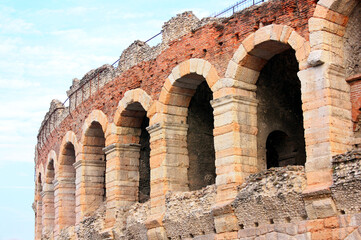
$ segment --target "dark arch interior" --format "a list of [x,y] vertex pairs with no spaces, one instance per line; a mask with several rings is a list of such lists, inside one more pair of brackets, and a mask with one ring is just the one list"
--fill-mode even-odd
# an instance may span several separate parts
[[287,134],[281,131],[274,131],[268,136],[266,144],[266,152],[267,164],[267,168],[284,166],[286,165],[290,165],[288,161],[292,161],[292,159],[294,156],[293,148],[292,147]]
[[[105,146],[105,139],[103,130],[101,125],[99,122],[93,121],[95,122],[92,122],[85,134],[88,138],[89,137],[85,144],[86,146],[91,148],[90,152],[91,152],[93,156],[96,155],[95,159],[90,159],[93,160],[106,161],[106,156],[104,152],[103,153],[103,149]],[[102,192],[103,200],[105,200],[106,196],[106,177],[105,170],[106,172],[105,165],[102,170],[102,176],[98,176],[102,178]]]
[[139,142],[140,146],[139,172],[139,202],[144,202],[148,200],[149,200],[150,194],[150,136],[147,130],[146,129],[149,125],[149,119],[145,116],[144,115],[143,120],[141,126],[141,133]]
[[188,172],[189,186],[190,190],[196,190],[215,183],[216,172],[215,169],[215,156],[213,132],[214,126],[213,108],[211,106],[210,102],[213,98],[212,92],[205,80],[196,88],[196,91],[190,102],[188,110],[188,116],[187,120],[188,126],[187,142],[189,158],[189,168]]
[[49,163],[47,167],[47,179],[49,184],[52,184],[52,182],[54,179],[54,161],[52,158],[49,162]]
[[42,184],[41,177],[41,173],[39,173],[38,180],[38,189],[37,189],[40,194],[42,191]]
[[139,142],[140,147],[139,158],[139,174],[138,197],[138,201],[141,203],[146,202],[150,197],[150,136],[146,128],[149,126],[149,118],[146,117],[146,112],[143,107],[139,102],[135,102],[128,105],[122,115],[131,117],[131,122],[133,122],[129,125],[140,129]]
[[61,154],[60,162],[59,171],[61,179],[57,179],[63,181],[63,180],[67,181],[67,190],[61,198],[59,198],[58,206],[68,206],[60,213],[64,218],[66,226],[71,226],[75,224],[75,198],[76,187],[75,183],[76,177],[76,173],[75,169],[73,165],[76,159],[74,146],[71,142],[67,142]]
[[[68,165],[73,166],[73,165],[75,162],[75,152],[74,147],[72,143],[68,142],[65,146],[63,154],[64,155],[63,162],[64,165]],[[74,172],[75,174],[75,169]],[[74,176],[75,178],[75,175]]]
[[258,133],[257,137],[258,151],[257,153],[260,164],[262,164],[261,169],[267,164],[267,168],[288,165],[304,165],[306,160],[304,134],[302,105],[301,96],[301,83],[297,76],[298,68],[298,63],[295,57],[295,52],[292,48],[274,56],[269,60],[260,73],[257,83],[257,98],[259,102],[257,110],[257,117]]

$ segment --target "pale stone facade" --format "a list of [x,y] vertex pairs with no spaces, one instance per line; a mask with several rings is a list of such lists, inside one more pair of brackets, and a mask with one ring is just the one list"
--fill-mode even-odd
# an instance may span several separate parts
[[[354,155],[350,161],[332,160],[333,156],[350,151],[359,141],[353,131],[351,94],[345,69],[350,67],[344,53],[344,43],[359,49],[361,43],[344,38],[350,17],[354,23],[361,5],[359,0],[320,0],[314,6],[309,3],[314,15],[308,19],[307,33],[295,30],[289,22],[261,24],[230,51],[222,54],[227,61],[218,62],[210,56],[204,59],[192,55],[170,69],[160,69],[169,73],[161,86],[142,85],[135,87],[129,85],[115,107],[112,101],[120,95],[116,91],[100,96],[99,89],[112,88],[116,79],[129,71],[161,57],[165,50],[187,41],[204,28],[213,24],[215,29],[222,30],[217,20],[209,20],[208,25],[187,12],[178,18],[190,17],[187,31],[192,30],[186,37],[178,36],[175,41],[168,28],[166,38],[174,45],[164,46],[155,55],[145,57],[144,48],[141,53],[143,62],[136,62],[132,56],[129,63],[122,54],[123,65],[116,69],[107,65],[90,73],[81,81],[75,80],[69,92],[70,106],[66,108],[54,100],[39,132],[36,154],[36,182],[34,208],[36,214],[35,239],[102,239],[361,239],[361,210],[350,203],[342,204],[342,194],[353,194],[352,199],[360,197],[360,186],[340,181],[340,176],[359,172],[359,158]],[[258,89],[267,88],[268,77],[263,84],[259,79],[280,66],[276,57],[286,52],[293,58],[289,66],[296,70],[290,78],[287,69],[283,73],[284,86],[299,86],[298,107],[300,114],[284,105],[287,99],[270,103],[260,96]],[[271,158],[271,141],[268,137],[277,130],[295,149],[283,155],[284,165],[300,152],[306,164],[296,167],[270,168],[265,158]],[[191,115],[193,105],[205,100],[201,108],[213,109],[212,121],[202,120],[203,115]],[[302,144],[297,145],[286,125],[299,119],[295,124],[301,131]],[[280,120],[268,128],[264,127],[271,111],[280,111]],[[197,128],[191,124],[191,117],[205,131],[189,137]],[[280,160],[281,153],[277,144],[272,146],[273,158]],[[281,119],[287,117],[286,110],[293,116],[288,122]],[[175,18],[164,27],[178,25]],[[295,85],[287,85],[287,78],[295,79]],[[215,165],[207,169],[208,173],[201,173],[206,165]],[[191,146],[201,148],[205,151],[193,151]],[[352,62],[356,62],[360,53],[356,52]],[[55,131],[66,133],[56,138]],[[212,50],[204,48],[205,57]],[[341,186],[346,183],[356,191]],[[361,177],[356,173],[354,180],[360,181]],[[92,97],[97,98],[97,103],[91,103]],[[278,1],[269,1],[264,7]],[[317,223],[323,226],[316,229]],[[198,95],[198,102],[193,99]]]

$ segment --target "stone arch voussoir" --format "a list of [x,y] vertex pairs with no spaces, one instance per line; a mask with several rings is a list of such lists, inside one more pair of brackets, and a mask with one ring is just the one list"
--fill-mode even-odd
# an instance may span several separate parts
[[63,138],[62,141],[59,152],[57,161],[54,162],[55,166],[54,166],[56,174],[57,172],[58,174],[59,165],[63,164],[62,163],[62,158],[63,154],[62,154],[67,144],[70,143],[74,146],[75,156],[78,154],[81,148],[81,147],[77,139],[76,134],[72,131],[68,131]]
[[[173,111],[168,108],[175,107],[187,108],[191,99],[195,92],[196,85],[191,87],[183,83],[178,82],[179,79],[190,74],[194,74],[203,77],[206,81],[208,85],[211,89],[216,83],[220,79],[217,71],[213,65],[209,62],[205,60],[196,58],[192,58],[181,63],[174,68],[171,73],[166,80],[162,88],[158,102],[156,108],[156,112],[164,113]],[[183,112],[186,114],[186,112],[178,110],[172,110],[178,113]],[[163,108],[161,105],[168,106]]]
[[83,126],[82,130],[82,134],[81,143],[84,144],[85,140],[85,134],[93,122],[98,122],[101,126],[104,133],[106,132],[108,125],[108,119],[106,115],[100,110],[93,110],[85,120]]
[[153,103],[153,101],[151,97],[143,90],[140,88],[136,88],[138,89],[133,89],[126,92],[125,93],[122,99],[119,101],[117,109],[114,116],[114,122],[116,126],[122,126],[122,114],[130,104],[138,102],[139,103],[140,103],[144,110],[144,111],[148,112],[148,111],[151,107]]
[[[284,25],[272,24],[261,28],[244,39],[242,43],[235,53],[230,61],[225,75],[225,79],[232,79],[241,81],[247,84],[255,84],[261,70],[270,58],[286,49],[288,44],[296,53],[296,58],[299,64],[299,68],[302,69],[307,68],[307,58],[310,52],[310,44],[291,27]],[[229,81],[223,80],[216,84],[218,89],[227,86],[222,86],[229,83],[227,82]]]

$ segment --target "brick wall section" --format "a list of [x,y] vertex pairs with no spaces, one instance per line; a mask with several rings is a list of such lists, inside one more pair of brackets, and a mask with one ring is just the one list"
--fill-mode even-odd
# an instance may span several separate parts
[[192,31],[181,38],[173,41],[169,43],[169,47],[165,50],[156,58],[152,60],[143,62],[122,73],[113,80],[100,89],[97,95],[93,95],[80,105],[66,117],[56,130],[51,131],[51,134],[47,138],[46,144],[37,149],[37,165],[41,162],[45,163],[48,152],[52,149],[59,153],[60,141],[67,131],[71,130],[75,132],[78,139],[81,139],[81,132],[84,120],[93,109],[98,109],[103,111],[107,116],[109,121],[112,122],[115,110],[119,101],[127,90],[137,88],[141,88],[147,92],[153,99],[158,99],[162,87],[165,80],[175,66],[184,61],[191,58],[200,58],[209,61],[216,69],[220,76],[224,76],[229,61],[241,43],[248,35],[256,30],[262,25],[275,24],[285,24],[293,28],[302,36],[307,40],[309,39],[308,28],[308,20],[313,14],[316,2],[312,0],[300,1],[294,0],[286,1],[274,1],[247,9],[229,18],[223,19],[222,23],[211,23]]

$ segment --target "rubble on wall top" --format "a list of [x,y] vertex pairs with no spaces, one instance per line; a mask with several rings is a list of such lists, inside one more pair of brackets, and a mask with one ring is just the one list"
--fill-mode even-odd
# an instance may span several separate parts
[[332,157],[332,163],[335,164],[341,163],[344,162],[352,161],[356,160],[360,160],[361,158],[361,149],[356,146],[356,148],[343,154],[336,155]]
[[108,64],[105,64],[100,67],[95,69],[93,69],[86,73],[81,80],[80,80],[76,78],[73,79],[72,84],[69,91],[67,91],[67,95],[69,96],[70,95],[80,87],[89,81],[93,79],[99,75],[100,74],[114,74],[115,70],[114,67]]

